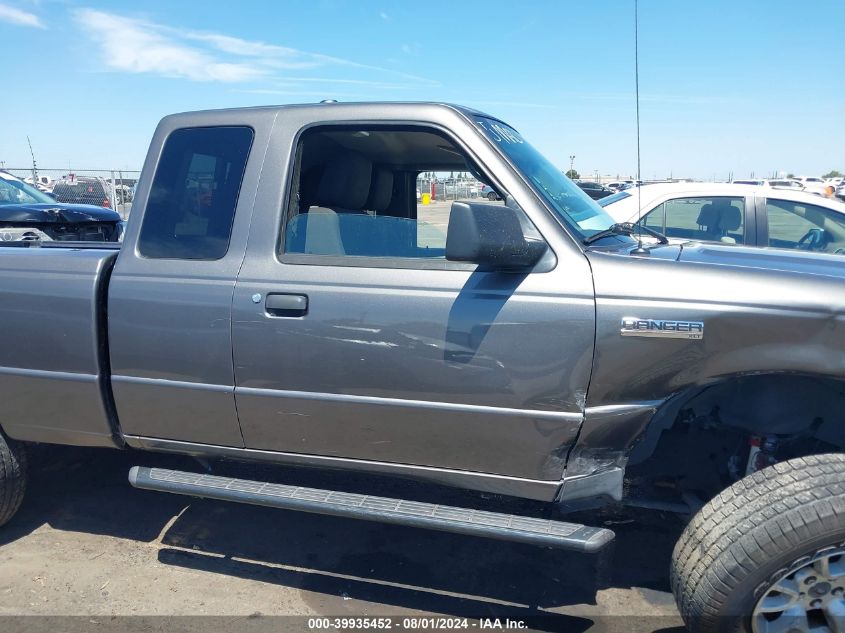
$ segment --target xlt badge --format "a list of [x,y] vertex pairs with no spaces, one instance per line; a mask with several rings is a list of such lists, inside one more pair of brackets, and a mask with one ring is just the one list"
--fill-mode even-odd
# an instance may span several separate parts
[[699,340],[704,338],[704,323],[700,321],[645,319],[637,317],[622,317],[620,335],[625,336],[630,336],[687,339]]

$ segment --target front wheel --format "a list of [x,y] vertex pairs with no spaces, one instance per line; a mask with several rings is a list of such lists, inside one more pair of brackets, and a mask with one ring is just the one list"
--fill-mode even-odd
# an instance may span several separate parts
[[0,432],[0,527],[8,522],[15,514],[21,505],[26,488],[27,474],[27,461],[24,445],[8,438]]
[[497,198],[496,194],[492,192],[489,192],[487,195],[487,199],[491,201],[495,201]]
[[671,584],[681,614],[691,631],[704,633],[728,631],[763,633],[779,631],[845,631],[845,454],[825,454],[794,459],[763,469],[739,481],[713,499],[694,517],[677,543],[672,556]]

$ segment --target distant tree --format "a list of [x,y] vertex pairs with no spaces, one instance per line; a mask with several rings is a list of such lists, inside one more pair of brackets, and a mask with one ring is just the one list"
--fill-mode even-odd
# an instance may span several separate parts
[[792,173],[787,173],[786,178],[793,179],[791,178],[795,178],[795,175]]
[[843,174],[837,170],[832,170],[822,175],[822,178],[836,178],[843,177]]
[[575,170],[571,169],[564,173],[569,178],[575,180],[580,178],[580,174]]

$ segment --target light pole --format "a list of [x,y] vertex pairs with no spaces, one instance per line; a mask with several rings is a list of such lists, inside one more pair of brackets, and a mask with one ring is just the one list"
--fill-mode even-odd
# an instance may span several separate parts
[[574,161],[576,157],[575,155],[571,155],[569,156],[570,160],[570,173],[571,175],[574,171]]

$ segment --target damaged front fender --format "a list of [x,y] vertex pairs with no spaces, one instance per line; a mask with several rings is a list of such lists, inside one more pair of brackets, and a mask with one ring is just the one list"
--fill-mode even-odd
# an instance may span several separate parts
[[657,400],[630,404],[589,407],[585,410],[585,419],[577,441],[570,453],[559,498],[560,502],[591,497],[608,497],[617,501],[622,500],[624,471],[631,449],[643,435],[662,402]]

